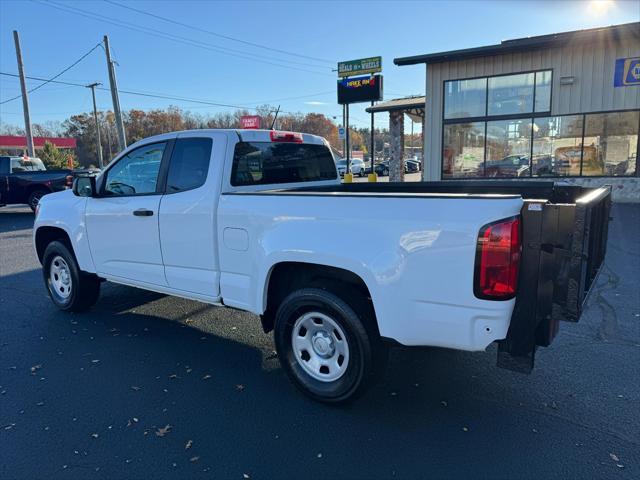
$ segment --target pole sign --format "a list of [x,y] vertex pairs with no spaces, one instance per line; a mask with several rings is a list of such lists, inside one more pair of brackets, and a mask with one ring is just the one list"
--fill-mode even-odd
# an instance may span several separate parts
[[259,129],[261,122],[261,117],[256,115],[250,116],[241,116],[240,119],[241,127],[244,129]]
[[379,57],[372,57],[342,62],[338,62],[338,77],[346,77],[366,74],[369,73],[378,73],[382,71],[382,57],[378,56]]
[[338,135],[340,140],[344,140],[346,138],[345,129],[344,127],[339,127],[338,130]]
[[619,87],[636,85],[640,85],[640,57],[633,57],[631,58],[624,58],[616,59],[614,78],[614,87]]
[[382,99],[383,92],[381,75],[368,76],[349,78],[345,78],[338,81],[338,104],[347,104],[363,102],[376,101]]

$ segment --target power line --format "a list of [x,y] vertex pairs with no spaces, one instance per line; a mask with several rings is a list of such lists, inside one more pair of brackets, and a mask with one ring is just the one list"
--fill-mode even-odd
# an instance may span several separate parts
[[[119,93],[145,97],[181,101],[213,106],[231,108],[239,110],[259,110],[259,108],[214,102],[198,99],[160,94],[144,93],[146,92],[118,89]],[[51,80],[51,83],[57,83],[79,87],[86,88],[86,84],[75,83],[55,80]],[[0,72],[0,75],[15,77],[19,75],[4,72]],[[46,80],[42,78],[28,76],[24,78],[32,80]],[[110,89],[99,86],[98,90],[106,91],[110,91]],[[283,113],[287,113],[294,114],[299,112],[285,111],[280,110]]]
[[321,58],[300,54],[263,45],[251,42],[225,35],[184,23],[164,17],[142,10],[138,9],[110,0],[103,0],[104,2],[145,15],[177,25],[185,27],[191,30],[199,31],[210,35],[245,44],[251,46],[284,54],[317,61],[335,65],[336,62]]
[[[54,81],[54,80],[62,75],[75,66],[79,63],[101,45],[101,43],[98,43],[86,53],[73,63],[51,78],[46,80],[41,84],[29,90],[28,93],[32,93],[45,85]],[[0,105],[13,101],[22,97],[22,94],[19,95],[1,102],[0,101]]]
[[[257,56],[249,52],[235,53],[230,53],[232,49],[221,47],[178,35],[168,33],[148,27],[137,25],[126,21],[120,20],[66,5],[61,5],[51,2],[45,2],[41,0],[31,0],[66,12],[111,24],[119,27],[128,29],[176,42],[182,44],[207,50],[212,51],[226,55],[256,62],[268,64],[284,68],[301,71],[326,76],[331,76],[331,74],[311,69],[285,65],[264,59],[265,57]],[[278,62],[297,63],[290,60],[276,59]],[[304,64],[306,67],[317,68],[321,68],[320,66]]]

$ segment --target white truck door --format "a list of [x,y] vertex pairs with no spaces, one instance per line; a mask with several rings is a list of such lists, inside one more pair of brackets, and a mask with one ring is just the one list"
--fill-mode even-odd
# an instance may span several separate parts
[[101,182],[101,196],[97,198],[88,198],[85,215],[88,240],[95,265],[97,273],[139,283],[166,286],[166,282],[160,247],[158,220],[159,207],[162,194],[158,184],[161,163],[167,151],[167,141],[160,141],[137,148],[121,158],[103,174],[105,178]]
[[207,299],[215,300],[219,299],[219,265],[217,243],[217,206],[220,192],[222,171],[226,150],[226,135],[207,132],[187,132],[179,134],[174,144],[167,171],[165,193],[161,201],[159,221],[161,248],[167,282],[169,287],[207,297]]

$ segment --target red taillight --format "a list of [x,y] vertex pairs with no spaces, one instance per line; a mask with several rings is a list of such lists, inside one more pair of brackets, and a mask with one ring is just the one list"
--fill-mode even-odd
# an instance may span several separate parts
[[73,182],[73,176],[71,175],[69,175],[65,177],[66,182],[66,186],[70,188],[72,186]]
[[272,142],[278,142],[299,143],[303,143],[303,135],[300,133],[281,131],[270,131],[270,137]]
[[475,269],[474,290],[476,297],[484,299],[503,300],[513,298],[516,294],[520,260],[521,248],[520,221],[519,216],[486,225],[481,229],[478,237]]

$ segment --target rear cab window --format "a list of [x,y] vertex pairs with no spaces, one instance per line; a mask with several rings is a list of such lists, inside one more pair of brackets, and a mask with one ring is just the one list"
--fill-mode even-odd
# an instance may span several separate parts
[[336,170],[333,157],[328,147],[324,145],[316,144],[273,142],[238,142],[235,147],[231,176],[231,186],[263,185],[291,183],[310,182],[336,179]]
[[31,158],[27,159],[21,158],[11,158],[11,173],[15,173],[33,171],[45,171],[46,168],[41,160],[37,158]]

